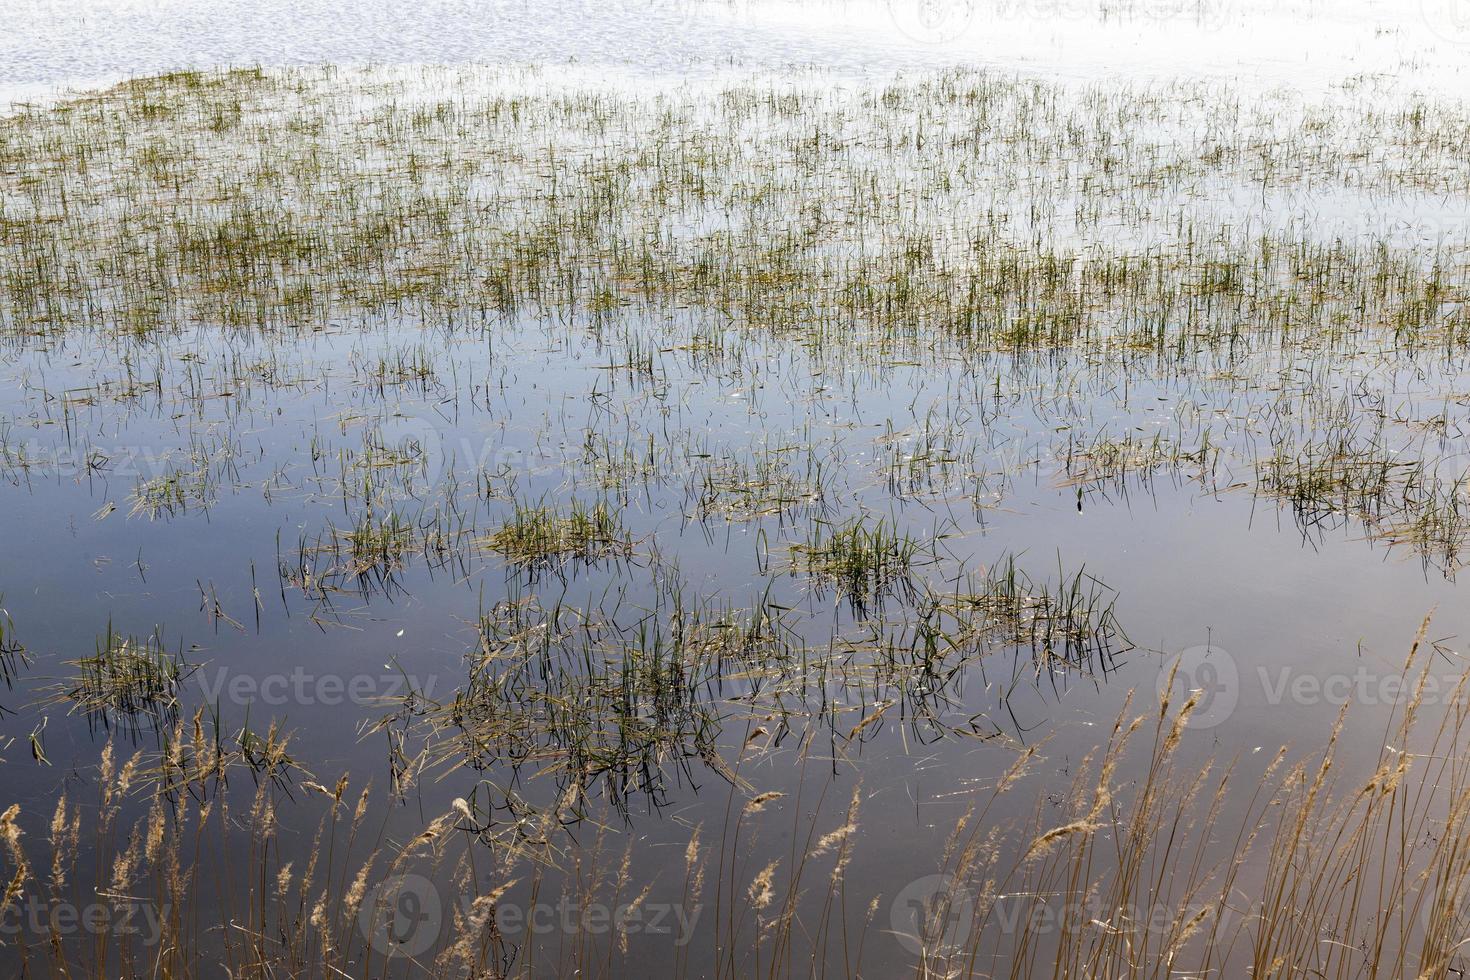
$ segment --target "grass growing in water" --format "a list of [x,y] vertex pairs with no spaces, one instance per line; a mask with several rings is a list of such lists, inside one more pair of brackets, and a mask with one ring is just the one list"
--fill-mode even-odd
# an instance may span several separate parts
[[[376,595],[403,595],[417,570],[470,580],[483,547],[521,566],[629,555],[627,522],[669,514],[656,533],[697,526],[708,567],[751,552],[743,535],[790,548],[797,584],[763,564],[750,574],[780,593],[737,609],[713,586],[647,598],[677,576],[653,553],[646,583],[611,561],[584,609],[548,585],[535,602],[493,602],[453,697],[411,701],[387,726],[394,802],[433,766],[467,778],[464,798],[418,845],[472,838],[495,869],[455,887],[486,902],[455,922],[453,968],[470,975],[611,970],[621,944],[496,935],[492,896],[524,871],[585,859],[596,847],[561,846],[563,825],[596,826],[599,794],[630,822],[636,800],[671,801],[713,771],[739,819],[710,881],[724,902],[707,960],[720,974],[799,974],[804,963],[867,964],[887,913],[846,909],[859,797],[829,825],[791,828],[834,864],[818,889],[791,852],[753,850],[759,816],[784,807],[756,783],[817,759],[845,777],[898,733],[925,753],[1033,739],[1023,721],[1004,729],[989,668],[1001,658],[1035,688],[1103,664],[1125,639],[1106,590],[1084,573],[1034,581],[1009,561],[967,580],[912,527],[958,502],[989,510],[1037,473],[1043,514],[1057,482],[1092,500],[1097,489],[1243,465],[1260,496],[1286,501],[1305,526],[1345,515],[1453,566],[1463,483],[1451,469],[1467,419],[1452,396],[1467,350],[1464,253],[1453,239],[1406,247],[1372,224],[1343,236],[1292,220],[1317,198],[1463,201],[1465,111],[1453,103],[1388,114],[1341,93],[1313,105],[1199,87],[1067,87],[964,70],[834,89],[827,80],[744,80],[643,98],[561,86],[538,74],[299,72],[177,73],[22,114],[0,131],[0,332],[24,363],[14,419],[0,420],[0,476],[26,490],[109,469],[103,430],[192,435],[186,464],[139,477],[134,502],[161,536],[253,491],[288,508],[297,545],[276,546],[283,608],[305,596],[315,624],[351,622]],[[992,847],[1005,824],[977,811],[945,855],[986,909],[970,949],[924,948],[917,971],[1118,975],[1235,969],[1247,945],[1255,972],[1346,974],[1340,942],[1364,949],[1361,973],[1403,973],[1389,947],[1418,941],[1316,897],[1372,878],[1379,859],[1312,837],[1333,815],[1293,794],[1316,776],[1265,784],[1272,812],[1307,822],[1270,831],[1311,858],[1320,878],[1231,925],[1209,918],[1217,882],[1194,876],[1211,834],[1187,860],[1148,849],[1201,814],[1190,786],[1152,776],[1200,771],[1197,756],[1178,763],[1177,704],[1101,738],[1092,781],[1036,805],[1049,819]],[[329,885],[280,862],[271,800],[249,804],[261,831],[225,938],[184,927],[165,950],[141,950],[115,972],[187,973],[219,949],[246,974],[373,971],[346,900],[372,879],[341,871]],[[225,768],[305,781],[281,731],[219,723],[211,736],[180,732],[146,768],[196,806]],[[1164,897],[1172,917],[1162,929],[1111,913],[1055,931],[1006,929],[1006,900]],[[104,830],[95,864],[118,866],[182,906],[170,850],[116,855]],[[799,594],[802,575],[879,615],[846,630]],[[1459,839],[1459,822],[1399,824],[1380,810],[1362,840]],[[1426,854],[1445,884],[1458,884],[1455,853],[1384,850],[1379,881]],[[520,372],[587,411],[525,412]],[[523,458],[491,459],[480,422],[496,415]],[[92,375],[59,394],[47,373],[74,356]],[[356,403],[343,422],[308,419],[325,393]],[[1246,219],[1215,202],[1235,188],[1263,205]],[[1378,781],[1369,795],[1409,813],[1420,802]],[[1152,723],[1157,751],[1127,763],[1135,732]],[[395,443],[390,403],[423,400]],[[1445,944],[1412,954],[1426,971],[1448,969]],[[709,854],[692,840],[683,883],[692,888]],[[456,465],[472,467],[475,501],[460,493]],[[1290,855],[1273,864],[1273,883],[1298,873]],[[522,491],[547,497],[503,511]]]
[[195,667],[184,659],[182,646],[170,652],[158,630],[142,638],[117,634],[109,623],[107,630],[97,641],[95,651],[91,656],[68,662],[79,672],[64,693],[64,698],[89,715],[125,721],[147,718],[156,723],[167,719],[177,712],[179,687]]
[[[15,633],[14,623],[7,611],[0,604],[0,678],[8,688],[13,684],[15,678],[21,669],[29,660],[25,647],[21,644]],[[0,603],[3,603],[3,596],[0,596]]]
[[864,607],[869,602],[894,593],[913,593],[913,571],[931,557],[920,540],[898,530],[888,520],[859,517],[842,524],[833,525],[818,521],[810,538],[792,547],[794,563],[800,570],[834,586],[857,607]]
[[590,506],[575,499],[565,511],[542,505],[517,504],[512,518],[485,539],[485,544],[492,550],[504,555],[513,562],[525,564],[550,563],[569,560],[591,562],[610,557],[626,557],[632,554],[633,542],[622,526],[616,512],[602,501]]
[[1037,655],[1038,669],[1049,671],[1059,664],[1106,669],[1113,658],[1130,644],[1114,613],[1115,593],[1082,569],[1069,576],[1060,570],[1056,584],[1038,583],[1017,565],[1016,555],[1009,555],[979,576],[971,576],[965,589],[929,596],[930,608],[944,627],[933,627],[948,646],[961,647],[976,643],[999,644],[1028,648]]

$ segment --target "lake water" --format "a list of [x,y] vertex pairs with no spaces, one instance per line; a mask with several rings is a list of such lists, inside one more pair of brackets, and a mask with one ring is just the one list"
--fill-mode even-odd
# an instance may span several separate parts
[[[1254,774],[1283,746],[1313,748],[1350,701],[1341,765],[1371,771],[1402,693],[1395,682],[1419,624],[1432,610],[1437,676],[1455,677],[1468,618],[1457,573],[1470,386],[1461,346],[1397,348],[1346,308],[1337,333],[1296,347],[1274,336],[1126,351],[1107,340],[1030,351],[882,330],[834,341],[747,324],[740,312],[673,300],[565,310],[547,293],[532,310],[421,321],[417,312],[343,311],[268,334],[184,317],[146,338],[99,330],[31,331],[12,316],[0,357],[0,597],[30,657],[4,699],[7,785],[37,841],[60,794],[88,800],[104,742],[155,753],[173,724],[205,706],[226,731],[281,724],[303,769],[276,810],[281,858],[306,862],[319,816],[302,782],[375,781],[374,834],[399,843],[463,799],[500,829],[564,795],[569,767],[582,766],[584,809],[563,827],[570,851],[630,853],[649,906],[679,902],[691,827],[729,828],[731,800],[780,791],[724,897],[727,913],[768,859],[812,850],[807,823],[830,830],[860,786],[862,842],[846,873],[855,927],[870,896],[883,896],[863,972],[889,976],[912,961],[891,898],[932,873],[957,820],[1022,747],[1044,744],[1044,760],[989,817],[998,826],[1054,811],[1127,702],[1153,704],[1177,663],[1176,692],[1206,691],[1179,749],[1187,764],[1237,757]],[[485,89],[611,90],[619,100],[702,98],[727,86],[808,86],[842,97],[960,65],[1057,86],[1084,101],[1101,91],[1217,93],[1291,107],[1369,86],[1379,107],[1459,98],[1470,62],[1470,19],[1452,3],[826,4],[229,3],[100,1],[84,7],[21,0],[0,43],[0,93],[13,108],[165,70],[234,66],[376,66],[429,102],[457,76],[420,75],[414,66],[537,65],[544,74],[491,78]],[[1251,163],[1184,181],[1157,159],[1097,217],[1025,210],[1043,196],[1011,184],[1004,223],[1083,250],[1177,242],[1183,214],[1239,243],[1293,233],[1318,246],[1386,242],[1424,269],[1428,255],[1463,257],[1468,187],[1411,174],[1388,189],[1344,171],[1270,184]],[[77,705],[73,664],[109,633],[159,642],[189,664],[166,715]],[[414,713],[470,684],[485,651],[538,651],[505,675],[496,740],[446,738]],[[541,505],[556,516],[601,503],[618,527],[586,553],[521,563],[495,533]],[[918,542],[907,566],[854,589],[805,561],[856,518]],[[1025,616],[958,641],[960,617],[935,598],[1002,594],[1053,616],[1070,593],[1078,631],[1041,640]],[[631,674],[697,636],[713,650],[743,628],[755,639],[668,690]],[[750,962],[724,963],[716,911],[690,926],[688,973],[745,972]],[[654,928],[636,938],[617,969],[669,970],[679,954]],[[1323,492],[1282,461],[1357,459],[1373,461]],[[914,667],[926,614],[939,617],[956,654],[941,670]],[[1402,462],[1417,475],[1372,496],[1353,480]],[[1430,320],[1456,323],[1464,293],[1461,263]],[[659,226],[691,240],[728,218],[713,210]],[[958,207],[938,196],[932,223],[947,228]],[[1231,295],[1254,312],[1265,278]],[[446,906],[463,885],[426,874]],[[535,694],[534,721],[504,714]],[[1403,161],[1365,151],[1364,172]],[[1025,586],[999,585],[1012,560]]]

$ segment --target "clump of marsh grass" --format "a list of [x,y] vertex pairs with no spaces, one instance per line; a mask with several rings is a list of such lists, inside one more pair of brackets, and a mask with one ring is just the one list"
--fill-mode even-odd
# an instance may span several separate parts
[[1063,486],[1088,487],[1109,484],[1123,487],[1131,480],[1147,485],[1158,472],[1181,472],[1187,467],[1206,485],[1221,450],[1211,444],[1206,430],[1197,449],[1185,449],[1170,437],[1157,433],[1149,438],[1141,438],[1130,433],[1119,439],[1100,437],[1087,442],[1069,440],[1062,459],[1066,475]]
[[366,514],[351,528],[337,529],[337,535],[341,542],[347,558],[345,573],[354,576],[364,576],[376,570],[381,576],[387,576],[403,567],[407,554],[412,550],[415,540],[414,528],[395,510],[386,514]]
[[736,522],[753,521],[762,517],[790,515],[805,507],[821,507],[825,500],[822,469],[819,460],[813,457],[811,474],[802,474],[793,469],[782,453],[764,452],[751,462],[737,459],[727,459],[701,466],[690,486],[694,512],[702,519],[717,516]]
[[948,648],[1011,646],[1031,649],[1043,670],[1060,665],[1107,668],[1116,657],[1131,645],[1115,614],[1116,593],[1082,568],[1070,574],[1059,567],[1056,582],[1037,581],[1018,565],[1016,554],[1009,554],[978,575],[970,576],[964,588],[928,595],[928,633],[940,637]]
[[453,497],[411,513],[385,501],[385,495],[376,494],[367,508],[348,525],[341,528],[331,523],[313,537],[302,533],[292,554],[278,551],[277,570],[283,592],[288,587],[317,602],[315,614],[330,612],[334,595],[348,591],[364,598],[379,594],[392,596],[403,591],[402,577],[414,558],[422,559],[430,569],[450,567],[460,571],[474,537],[471,525]]
[[133,491],[130,515],[144,514],[150,519],[156,519],[162,516],[172,516],[186,510],[191,501],[201,501],[206,498],[207,490],[196,474],[175,471],[140,481]]
[[911,595],[914,589],[913,574],[918,567],[932,560],[932,552],[926,552],[921,540],[901,531],[886,519],[870,520],[864,516],[835,525],[818,520],[808,540],[792,546],[792,559],[796,568],[834,586],[857,607],[863,608],[870,602],[895,593]]
[[[762,605],[748,612],[693,601],[677,592],[633,624],[621,624],[608,615],[561,605],[545,608],[532,599],[500,602],[479,619],[479,644],[467,654],[468,681],[445,700],[414,696],[413,704],[375,726],[375,731],[405,720],[426,737],[426,767],[464,768],[511,777],[522,770],[556,775],[559,783],[575,776],[585,790],[599,781],[617,806],[638,795],[662,800],[672,783],[687,777],[690,760],[711,757],[722,727],[720,702],[713,692],[724,677],[744,676],[757,683],[795,655],[795,643],[780,609]],[[711,767],[725,779],[730,775],[715,762]]]
[[178,709],[178,695],[181,684],[197,667],[185,659],[182,646],[170,651],[163,640],[161,629],[144,637],[124,636],[115,632],[110,624],[97,642],[94,654],[67,663],[78,670],[75,677],[62,693],[62,697],[90,716],[121,721],[133,721],[145,717],[156,725],[174,717]]
[[519,564],[548,564],[568,560],[592,562],[611,557],[629,557],[633,551],[633,540],[623,527],[617,512],[602,501],[590,506],[575,499],[565,511],[545,505],[516,504],[512,518],[484,539],[485,546]]
[[1380,439],[1368,440],[1366,445],[1355,443],[1345,434],[1337,430],[1294,447],[1278,444],[1273,454],[1258,463],[1257,493],[1285,502],[1303,532],[1332,527],[1350,517],[1360,522],[1371,538],[1409,549],[1452,574],[1460,565],[1460,553],[1469,529],[1470,507],[1467,503],[1470,473],[1447,479],[1433,460],[1390,450]]

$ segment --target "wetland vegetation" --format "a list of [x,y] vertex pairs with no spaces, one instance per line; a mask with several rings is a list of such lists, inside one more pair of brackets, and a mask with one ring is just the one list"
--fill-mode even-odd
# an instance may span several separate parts
[[[173,71],[14,111],[0,120],[0,492],[5,510],[0,645],[8,803],[2,817],[6,971],[29,976],[895,976],[1455,976],[1470,956],[1470,751],[1455,601],[1470,528],[1470,248],[1470,107],[1363,74],[1316,96],[1203,82],[1060,81],[971,67],[841,81],[812,68],[623,91],[543,67],[320,68]],[[1320,672],[1371,661],[1403,696],[1266,720],[1241,646],[1237,718],[1189,651],[1232,635],[1252,644],[1251,619]],[[1375,599],[1398,611],[1389,639],[1350,636]],[[1262,599],[1280,568],[1301,568],[1301,593]]]

